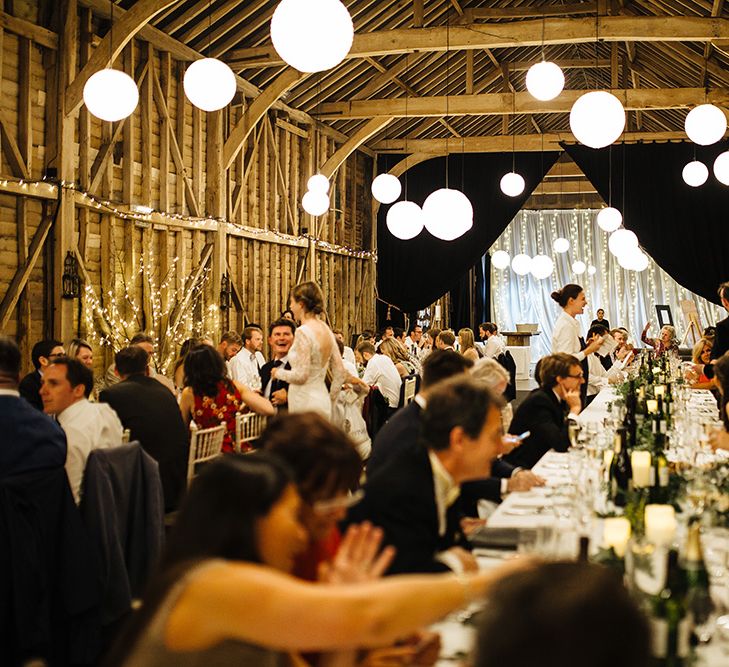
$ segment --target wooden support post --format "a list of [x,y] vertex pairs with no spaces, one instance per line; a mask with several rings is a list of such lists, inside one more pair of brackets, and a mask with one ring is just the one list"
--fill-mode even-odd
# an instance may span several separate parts
[[225,223],[227,195],[226,190],[227,171],[223,163],[223,157],[225,110],[207,113],[207,130],[206,163],[207,167],[206,182],[206,203],[207,215],[215,217],[218,221],[218,228],[214,235],[212,262],[212,283],[211,290],[214,302],[217,303],[222,279],[227,267],[227,248],[226,227]]

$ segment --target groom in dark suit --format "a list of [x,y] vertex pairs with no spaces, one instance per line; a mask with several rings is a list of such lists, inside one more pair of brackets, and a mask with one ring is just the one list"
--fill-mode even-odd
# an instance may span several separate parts
[[363,500],[351,509],[348,518],[349,522],[370,521],[385,532],[384,543],[396,546],[396,556],[388,573],[455,571],[473,571],[478,567],[472,555],[460,546],[463,542],[460,526],[461,510],[459,502],[460,486],[464,481],[486,477],[490,474],[492,461],[501,452],[501,399],[469,378],[459,377],[439,383],[431,392],[422,415],[422,438],[390,459],[368,479]]
[[288,353],[293,343],[296,326],[294,322],[286,318],[282,318],[270,324],[268,341],[273,359],[262,366],[260,372],[262,389],[265,397],[270,399],[273,405],[280,410],[287,410],[287,401],[288,383],[279,379],[271,379],[271,369],[281,367],[285,370],[292,369],[288,360]]

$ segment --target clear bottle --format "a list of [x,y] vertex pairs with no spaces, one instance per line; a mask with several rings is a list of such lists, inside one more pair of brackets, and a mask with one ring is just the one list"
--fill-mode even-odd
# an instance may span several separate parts
[[653,654],[657,667],[683,667],[689,663],[691,623],[687,605],[687,586],[685,573],[679,565],[678,552],[671,549],[668,554],[668,564],[665,584],[660,593],[652,597],[651,602],[650,617],[652,629]]
[[684,554],[683,565],[686,575],[688,590],[687,607],[693,618],[693,623],[697,626],[705,624],[710,618],[714,608],[710,593],[708,572],[704,561],[700,535],[700,521],[694,520],[689,526]]

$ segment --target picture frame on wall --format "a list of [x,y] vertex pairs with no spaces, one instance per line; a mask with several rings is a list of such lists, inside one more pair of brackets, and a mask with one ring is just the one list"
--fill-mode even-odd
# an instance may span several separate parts
[[656,305],[655,307],[659,328],[668,325],[674,326],[674,322],[672,316],[670,306],[666,305]]

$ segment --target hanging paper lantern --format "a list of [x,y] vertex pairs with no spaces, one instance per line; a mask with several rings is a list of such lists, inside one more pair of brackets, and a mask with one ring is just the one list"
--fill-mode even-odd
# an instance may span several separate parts
[[466,233],[473,226],[473,209],[471,203],[465,194],[457,190],[446,188],[441,188],[430,194],[425,201],[422,208],[424,225],[428,232],[437,238],[448,241],[456,239]]
[[502,192],[508,196],[513,197],[519,196],[524,191],[525,185],[524,178],[519,174],[515,172],[509,172],[502,177],[500,183],[500,188]]
[[570,246],[569,240],[563,237],[560,237],[555,239],[552,245],[554,251],[558,253],[564,253],[568,251]]
[[526,275],[531,272],[532,262],[532,258],[528,255],[522,253],[514,256],[511,261],[511,267],[514,272],[519,275]]
[[392,203],[400,196],[402,188],[401,184],[398,178],[390,174],[385,173],[377,176],[372,182],[371,189],[374,199],[381,203],[388,204]]
[[627,252],[632,248],[637,248],[639,244],[637,236],[631,231],[623,228],[617,230],[611,234],[608,240],[608,247],[611,253],[616,256],[619,257]]
[[307,186],[307,190],[314,192],[321,192],[325,193],[325,194],[329,192],[330,184],[329,179],[322,174],[318,173],[312,176],[308,179]]
[[575,274],[580,275],[584,273],[587,270],[587,266],[583,261],[579,260],[572,263],[572,270]]
[[302,72],[318,72],[330,69],[338,65],[347,55],[351,49],[354,33],[352,19],[346,7],[338,0],[281,0],[274,13],[271,22],[271,38],[275,49],[281,58],[289,65]]
[[322,215],[328,211],[330,203],[328,194],[318,191],[307,191],[302,198],[302,206],[306,212],[314,216],[318,216]]
[[570,114],[570,128],[576,139],[583,144],[596,149],[606,147],[618,139],[624,130],[625,122],[625,111],[619,99],[607,91],[591,91],[579,97],[572,107]]
[[708,178],[709,172],[705,164],[697,160],[693,160],[685,165],[682,171],[682,176],[685,183],[692,187],[698,187],[704,184]]
[[389,231],[396,237],[403,240],[408,240],[413,238],[419,234],[423,228],[422,208],[412,201],[400,201],[391,206],[387,213],[386,222]]
[[714,162],[713,169],[715,177],[724,185],[729,185],[729,151],[726,151],[717,156]]
[[718,107],[711,104],[702,104],[691,110],[687,115],[685,121],[685,130],[690,140],[699,145],[710,145],[719,141],[725,134],[727,127],[727,121],[724,112]]
[[590,276],[595,275],[597,271],[596,267],[592,265],[588,265],[587,271]]
[[548,278],[554,270],[554,262],[548,255],[537,255],[532,259],[531,272],[534,277],[539,280]]
[[613,207],[608,207],[601,209],[597,216],[597,222],[599,227],[604,231],[610,233],[618,229],[622,223],[622,215],[620,211]]
[[119,121],[131,115],[136,108],[139,100],[139,92],[135,82],[129,75],[122,71],[109,68],[105,68],[92,75],[85,84],[83,92],[83,99],[90,113],[102,120],[110,122]]
[[236,81],[234,73],[226,63],[214,58],[205,58],[193,62],[187,69],[184,76],[183,83],[185,94],[192,104],[204,111],[210,112],[222,109],[232,101],[236,91]]
[[509,255],[506,251],[502,250],[497,250],[492,254],[491,259],[491,264],[497,269],[502,270],[507,268],[510,264],[511,259]]
[[564,87],[565,80],[564,75],[560,67],[553,62],[544,61],[533,64],[529,69],[526,76],[526,86],[531,95],[537,99],[543,101],[552,100],[560,94]]

